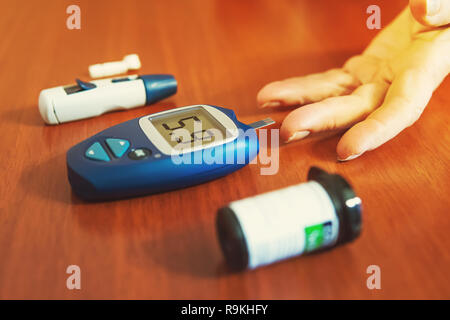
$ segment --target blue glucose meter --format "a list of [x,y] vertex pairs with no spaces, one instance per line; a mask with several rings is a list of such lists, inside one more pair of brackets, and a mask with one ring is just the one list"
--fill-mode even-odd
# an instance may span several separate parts
[[194,105],[169,110],[134,119],[109,128],[87,139],[73,147],[67,153],[67,164],[69,181],[75,193],[86,200],[107,200],[161,192],[190,186],[218,178],[237,170],[246,165],[256,157],[259,151],[259,143],[255,129],[274,123],[271,119],[262,120],[249,125],[239,122],[233,110],[207,105]]

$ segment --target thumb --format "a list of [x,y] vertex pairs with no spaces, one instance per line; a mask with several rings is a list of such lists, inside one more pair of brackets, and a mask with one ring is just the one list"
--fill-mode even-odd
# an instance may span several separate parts
[[412,14],[417,21],[422,24],[428,26],[443,26],[450,23],[450,0],[409,0],[409,4]]

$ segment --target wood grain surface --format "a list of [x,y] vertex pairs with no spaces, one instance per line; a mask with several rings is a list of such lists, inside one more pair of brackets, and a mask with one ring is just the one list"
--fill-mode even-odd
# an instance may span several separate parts
[[[64,154],[70,147],[104,129],[129,119],[179,106],[203,103],[233,108],[242,122],[251,122],[270,116],[280,124],[289,110],[261,110],[256,108],[256,93],[266,83],[287,77],[322,71],[340,65],[349,57],[362,51],[378,31],[366,29],[366,9],[373,1],[359,0],[331,1],[213,0],[123,1],[10,1],[0,0],[0,132],[2,152],[0,163],[2,182],[0,186],[0,298],[81,299],[241,299],[450,298],[450,222],[449,217],[450,199],[450,142],[449,121],[450,83],[447,78],[435,94],[420,120],[389,143],[353,161],[341,164],[336,161],[335,147],[341,133],[317,136],[279,147],[279,172],[274,175],[260,175],[262,164],[250,165],[224,178],[182,190],[118,201],[86,203],[73,194],[67,179]],[[328,252],[290,260],[248,272],[232,273],[226,268],[217,242],[214,222],[217,209],[229,202],[306,181],[307,170],[313,165],[342,174],[350,180],[363,202],[364,225],[361,237],[352,243]],[[78,77],[89,81],[87,65],[118,59],[136,51],[144,64],[139,73],[173,73],[179,82],[179,92],[171,98],[150,106],[56,126],[45,126],[37,109],[38,95],[42,89],[73,82]],[[383,27],[399,13],[408,1],[380,0]],[[81,7],[81,30],[68,30],[66,9],[72,3]],[[68,290],[66,268],[73,264],[81,267],[81,290]],[[381,290],[369,290],[366,285],[368,265],[378,265],[381,269]]]

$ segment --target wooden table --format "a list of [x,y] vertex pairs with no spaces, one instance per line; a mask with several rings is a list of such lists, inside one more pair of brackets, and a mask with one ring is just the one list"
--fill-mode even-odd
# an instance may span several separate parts
[[[104,0],[100,1],[74,1],[81,7],[81,30],[67,30],[66,25],[68,1],[0,1],[0,100],[2,151],[0,162],[2,181],[0,188],[0,298],[113,298],[186,299],[411,298],[450,298],[450,222],[448,215],[450,206],[449,123],[450,81],[446,80],[435,94],[419,122],[382,147],[354,161],[337,163],[335,150],[339,134],[314,137],[279,148],[280,169],[276,175],[260,175],[261,164],[248,166],[224,178],[178,191],[112,202],[86,203],[72,193],[66,174],[65,153],[70,147],[101,130],[126,120],[178,106],[205,103],[234,108],[242,122],[251,122],[271,115],[279,124],[288,112],[256,109],[256,92],[268,82],[292,76],[321,71],[342,64],[348,57],[361,51],[377,32],[366,28],[366,9],[373,1],[210,1],[121,1]],[[364,205],[364,231],[357,241],[325,253],[291,260],[249,272],[232,273],[227,270],[217,242],[214,222],[217,209],[231,201],[303,182],[311,165],[344,175],[354,186]],[[144,64],[139,73],[173,73],[179,81],[179,91],[174,97],[150,106],[56,126],[45,126],[37,110],[38,95],[41,89],[73,82],[76,77],[88,80],[87,65],[118,59],[133,52],[138,52]],[[380,0],[383,27],[402,9],[406,1]],[[81,267],[81,290],[68,290],[66,269],[70,264]],[[381,290],[369,290],[366,286],[368,265],[378,265],[381,269]]]

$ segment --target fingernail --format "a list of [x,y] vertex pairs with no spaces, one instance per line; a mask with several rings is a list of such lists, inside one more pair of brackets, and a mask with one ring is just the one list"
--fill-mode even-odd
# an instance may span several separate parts
[[261,108],[272,108],[281,106],[281,103],[279,102],[273,101],[275,102],[267,102],[262,105]]
[[362,153],[356,154],[350,155],[350,156],[344,159],[340,159],[339,156],[337,160],[341,162],[349,161],[354,159],[362,155],[365,152],[360,152]]
[[441,6],[441,1],[439,0],[427,0],[427,15],[430,16],[436,15],[439,11]]
[[310,134],[310,131],[298,131],[291,135],[286,142],[287,143],[289,143],[293,141],[299,140],[304,138]]

